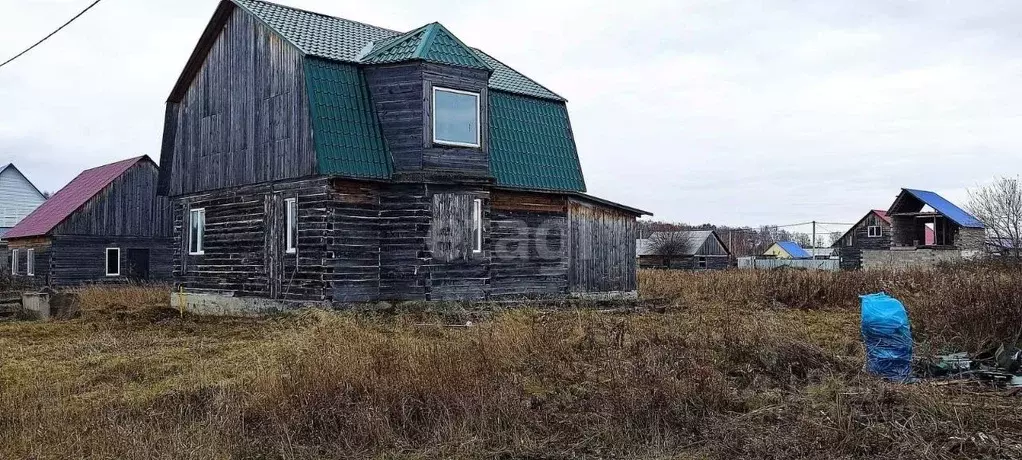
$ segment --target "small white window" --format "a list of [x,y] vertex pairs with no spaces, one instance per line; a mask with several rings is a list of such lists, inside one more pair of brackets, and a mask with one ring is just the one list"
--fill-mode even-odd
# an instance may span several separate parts
[[204,254],[205,211],[205,209],[202,208],[198,209],[190,209],[190,216],[189,245],[189,255],[200,255]]
[[106,248],[106,276],[113,277],[120,276],[120,248]]
[[868,229],[868,237],[873,238],[880,237],[884,234],[883,233],[882,227],[878,226],[869,226]]
[[845,246],[846,246],[850,247],[854,245],[854,239],[853,235],[849,234],[845,239]]
[[433,143],[469,147],[480,147],[480,97],[478,93],[435,87],[433,87]]
[[698,257],[698,268],[703,269],[707,268],[707,259],[705,256],[702,256]]
[[26,254],[27,254],[26,265],[26,274],[31,277],[34,276],[34,249],[27,249]]
[[297,198],[285,199],[286,211],[286,221],[287,225],[286,232],[286,252],[289,254],[297,254],[298,214]]
[[19,249],[11,249],[11,271],[12,275],[18,275],[18,257]]
[[473,237],[473,253],[482,253],[482,199],[475,199],[473,203],[472,225]]

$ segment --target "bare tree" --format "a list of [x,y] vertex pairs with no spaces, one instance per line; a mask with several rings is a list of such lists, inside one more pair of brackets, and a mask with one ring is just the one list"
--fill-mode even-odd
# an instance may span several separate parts
[[[810,234],[804,233],[797,233],[791,233],[789,240],[794,242],[803,248],[812,248],[812,238]],[[781,239],[777,241],[782,241]]]
[[999,177],[993,184],[969,191],[970,200],[969,209],[986,226],[988,234],[995,239],[995,246],[1002,255],[1013,257],[1017,261],[1022,261],[1022,214],[1022,184],[1018,176],[1014,178]]
[[829,242],[828,246],[833,246],[837,244],[842,238],[843,234],[840,232],[831,232],[828,236]]
[[671,268],[675,260],[683,256],[689,255],[688,248],[693,236],[689,231],[663,231],[652,233],[649,238],[649,251],[653,254],[660,257],[666,269]]

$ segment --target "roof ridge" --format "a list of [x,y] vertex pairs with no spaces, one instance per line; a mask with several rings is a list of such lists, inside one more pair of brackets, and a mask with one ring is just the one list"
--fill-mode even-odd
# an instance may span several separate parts
[[430,24],[419,27],[407,32],[401,33],[396,36],[388,38],[389,42],[379,49],[372,49],[364,56],[359,60],[363,61],[367,61],[376,57],[381,54],[394,48],[400,44],[412,38],[424,29],[430,25]]
[[[520,75],[524,78],[555,96],[563,102],[568,102],[568,100],[559,94],[528,76],[482,50],[474,47],[469,47],[469,49],[482,54],[503,66]],[[505,91],[514,94],[520,94],[510,91]],[[531,96],[535,98],[539,96]],[[496,89],[500,91],[502,90]]]
[[363,22],[318,12],[274,2],[265,0],[226,0],[240,5],[243,2],[256,2],[297,11],[327,18],[345,21],[350,23],[357,24],[388,32],[393,32],[400,35],[402,32],[395,30],[386,28]]

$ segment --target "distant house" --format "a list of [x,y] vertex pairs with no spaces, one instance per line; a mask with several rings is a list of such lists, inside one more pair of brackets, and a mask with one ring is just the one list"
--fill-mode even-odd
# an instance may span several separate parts
[[676,240],[682,243],[683,250],[669,258],[657,253],[655,243],[662,233],[655,233],[648,239],[637,239],[637,253],[639,268],[669,268],[699,270],[715,270],[724,269],[730,267],[731,255],[730,250],[717,233],[711,230],[693,230],[689,231],[672,232]]
[[833,246],[839,252],[841,269],[852,270],[861,268],[862,262],[862,253],[863,249],[878,250],[885,250],[891,248],[892,226],[892,221],[885,210],[871,210],[846,232]]
[[170,210],[166,200],[156,196],[157,165],[146,155],[87,170],[83,172],[25,218],[7,233],[10,255],[8,263],[12,273],[30,284],[59,287],[98,282],[140,281],[169,279],[171,272]]
[[23,175],[19,169],[12,164],[0,167],[0,238],[3,238],[4,234],[16,225],[45,201],[45,196]]
[[[920,248],[953,249],[978,252],[984,250],[986,239],[985,226],[978,219],[934,192],[910,189],[903,189],[886,213],[891,220],[891,248]],[[928,237],[928,232],[932,232],[932,236]]]
[[783,242],[778,242],[769,247],[764,253],[763,256],[779,259],[814,259],[813,255],[794,242],[790,241]]

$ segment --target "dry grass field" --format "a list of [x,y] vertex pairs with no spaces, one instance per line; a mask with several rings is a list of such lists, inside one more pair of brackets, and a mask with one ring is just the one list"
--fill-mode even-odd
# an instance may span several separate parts
[[[465,313],[462,305],[394,314],[310,311],[259,320],[183,316],[167,307],[167,287],[81,290],[81,316],[68,321],[0,323],[0,458],[206,459],[419,458],[1017,458],[1022,457],[1022,398],[977,385],[889,384],[863,374],[856,295],[883,289],[903,299],[911,312],[918,353],[980,349],[1004,341],[1018,341],[1022,319],[1022,273],[1011,269],[965,266],[906,273],[823,273],[794,271],[691,273],[659,271],[641,273],[641,296],[654,308],[636,312],[607,311],[607,304],[577,309],[510,308],[481,315]],[[471,327],[451,327],[472,319]]]

